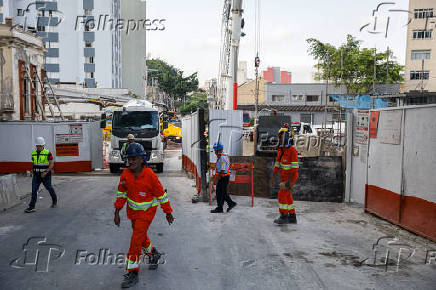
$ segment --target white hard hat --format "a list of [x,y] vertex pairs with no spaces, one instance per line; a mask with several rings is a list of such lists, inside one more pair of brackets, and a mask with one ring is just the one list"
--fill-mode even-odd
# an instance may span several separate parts
[[134,136],[133,134],[128,134],[127,137],[127,139],[131,140],[136,138]]
[[37,137],[36,140],[36,145],[40,146],[44,146],[45,145],[45,141],[43,137]]

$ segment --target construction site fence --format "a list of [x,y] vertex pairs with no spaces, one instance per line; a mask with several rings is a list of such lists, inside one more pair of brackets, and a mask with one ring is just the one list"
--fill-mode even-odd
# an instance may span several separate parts
[[191,114],[182,118],[182,166],[185,171],[192,173],[193,177],[195,178],[197,191],[198,195],[201,191],[201,184],[200,171],[201,167],[200,152],[200,138],[204,138],[204,135],[199,133],[200,124],[199,115],[198,111]]
[[35,122],[11,121],[9,122],[0,122],[0,149],[0,173],[10,173],[25,172],[32,169],[31,153],[35,149],[35,141],[36,137],[43,137],[46,143],[45,148],[53,152],[55,164],[54,168],[55,172],[84,172],[103,167],[103,148],[102,133],[99,122]]
[[355,110],[348,116],[355,121],[349,123],[348,135],[353,137],[347,148],[347,162],[345,201],[363,203],[365,210],[416,233],[436,241],[436,180],[433,176],[436,169],[436,116],[436,105],[426,105],[424,106],[410,106],[370,110]]

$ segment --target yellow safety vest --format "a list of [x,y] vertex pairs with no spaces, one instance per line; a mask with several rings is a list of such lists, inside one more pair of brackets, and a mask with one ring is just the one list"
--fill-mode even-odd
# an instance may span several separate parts
[[39,172],[39,173],[43,172],[49,168],[49,160],[48,158],[50,151],[44,148],[40,153],[39,151],[39,157],[37,150],[34,150],[32,153],[33,171],[35,172]]

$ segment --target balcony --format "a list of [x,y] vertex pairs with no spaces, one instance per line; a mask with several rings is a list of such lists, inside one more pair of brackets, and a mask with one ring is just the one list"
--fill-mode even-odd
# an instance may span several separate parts
[[84,50],[84,56],[87,57],[94,57],[95,55],[95,48],[89,48],[85,47]]
[[85,31],[83,35],[84,35],[84,42],[86,42],[90,43],[95,41],[95,33],[93,32],[89,32]]
[[45,63],[44,68],[47,72],[58,72],[60,71],[59,66],[59,64],[46,64]]
[[48,48],[48,50],[45,54],[46,57],[59,57],[59,48]]
[[40,27],[53,26],[51,27],[56,26],[58,25],[60,20],[59,19],[58,17],[50,17],[40,16],[42,17],[38,17],[37,22],[37,26]]
[[94,88],[96,87],[95,80],[94,78],[85,78],[85,87],[88,88]]
[[85,63],[84,66],[84,72],[95,72],[95,64],[93,63]]
[[56,11],[57,9],[57,2],[45,1],[36,1],[36,9],[40,11]]
[[94,0],[83,0],[83,9],[86,10],[90,10],[94,9]]

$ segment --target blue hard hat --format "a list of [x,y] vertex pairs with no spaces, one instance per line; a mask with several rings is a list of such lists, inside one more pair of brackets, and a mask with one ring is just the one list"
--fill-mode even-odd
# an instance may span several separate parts
[[214,151],[222,150],[224,148],[223,145],[219,142],[215,142],[217,143],[214,143],[213,147]]
[[126,153],[127,157],[131,157],[140,156],[143,158],[145,164],[146,162],[146,153],[142,145],[138,143],[133,143],[127,146],[127,148]]

